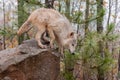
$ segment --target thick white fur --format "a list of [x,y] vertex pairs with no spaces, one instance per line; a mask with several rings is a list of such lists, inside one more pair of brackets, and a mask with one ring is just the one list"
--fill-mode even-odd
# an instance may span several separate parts
[[[37,37],[35,37],[38,42],[38,45],[42,48],[46,48],[46,46],[41,43],[40,39],[42,35],[45,31],[48,31],[48,33],[50,37],[50,46],[53,47],[53,43],[55,39],[56,40],[58,44],[60,52],[63,53],[63,49],[65,48],[69,49],[72,53],[75,51],[76,44],[76,40],[77,36],[76,36],[72,27],[69,21],[66,17],[62,15],[57,11],[52,9],[41,8],[39,9],[38,9],[32,12],[31,14],[26,21],[20,28],[17,33],[19,34],[17,35],[20,35],[25,32],[29,30],[30,26],[29,28],[29,24],[33,24],[34,26],[38,28],[38,30],[36,36]],[[74,46],[73,47],[70,45],[74,44]]]

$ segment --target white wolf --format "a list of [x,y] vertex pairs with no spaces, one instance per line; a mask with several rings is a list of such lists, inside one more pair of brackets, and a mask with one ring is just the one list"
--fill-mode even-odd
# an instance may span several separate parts
[[36,26],[38,30],[36,35],[35,38],[37,40],[38,44],[41,48],[46,48],[47,46],[42,44],[40,40],[42,36],[43,33],[47,31],[50,37],[50,45],[53,49],[53,43],[55,39],[58,44],[59,48],[59,50],[62,54],[63,52],[63,51],[65,48],[70,50],[71,53],[74,53],[77,43],[77,34],[75,34],[74,30],[71,25],[69,21],[66,17],[62,15],[57,11],[53,9],[39,8],[41,9],[38,9],[32,12],[31,14],[25,22],[20,28],[17,33],[19,35],[20,35],[25,32],[29,30],[30,29],[29,25],[31,24],[35,26],[35,28]]

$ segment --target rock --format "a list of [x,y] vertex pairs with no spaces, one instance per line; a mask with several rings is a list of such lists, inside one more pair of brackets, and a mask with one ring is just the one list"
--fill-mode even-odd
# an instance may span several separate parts
[[11,49],[7,49],[2,51],[0,51],[0,80],[6,80],[6,76],[8,80],[38,80],[57,80],[58,74],[59,76],[60,68],[60,61],[59,52],[58,54],[57,50],[52,50],[48,48],[49,49],[40,49],[38,45],[37,44],[36,40],[32,39],[31,40],[27,40],[23,42],[24,43],[16,47]]

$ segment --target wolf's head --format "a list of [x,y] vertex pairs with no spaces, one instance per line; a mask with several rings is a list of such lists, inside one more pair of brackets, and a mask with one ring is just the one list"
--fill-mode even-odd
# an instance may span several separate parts
[[77,34],[74,32],[70,32],[72,33],[69,33],[66,40],[65,39],[65,44],[66,48],[70,51],[71,54],[74,54],[77,44]]

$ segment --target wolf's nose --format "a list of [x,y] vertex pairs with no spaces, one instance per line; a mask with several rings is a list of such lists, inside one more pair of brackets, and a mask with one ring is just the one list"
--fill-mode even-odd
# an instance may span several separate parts
[[72,55],[75,55],[75,53],[72,53]]

